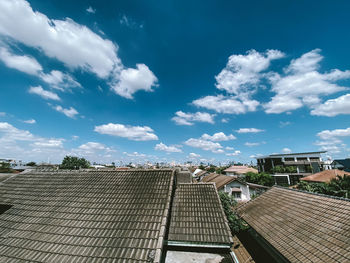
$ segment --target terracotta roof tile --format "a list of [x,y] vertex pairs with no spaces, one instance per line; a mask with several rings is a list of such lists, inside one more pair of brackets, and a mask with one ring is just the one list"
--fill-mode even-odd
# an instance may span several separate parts
[[333,170],[325,170],[318,173],[313,174],[302,178],[300,180],[304,181],[315,182],[324,182],[328,183],[329,182],[333,179],[337,178],[337,176],[341,176],[342,177],[345,175],[350,176],[350,172],[348,172],[336,169],[331,169]]
[[238,207],[237,211],[242,218],[266,240],[291,262],[350,262],[350,200],[331,197],[277,187],[274,187],[269,190],[255,199]]
[[235,176],[229,176],[212,173],[212,174],[209,175],[204,177],[202,180],[202,182],[211,182],[216,184],[216,188],[219,189],[220,189],[226,185],[232,182],[233,181],[237,180],[237,177]]

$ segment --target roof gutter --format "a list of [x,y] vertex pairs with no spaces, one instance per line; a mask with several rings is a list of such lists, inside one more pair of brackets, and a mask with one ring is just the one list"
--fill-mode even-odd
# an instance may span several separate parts
[[195,243],[179,241],[166,241],[166,245],[170,246],[181,247],[190,247],[207,248],[224,249],[230,249],[232,245],[228,244],[208,244],[204,243],[198,244],[200,243]]

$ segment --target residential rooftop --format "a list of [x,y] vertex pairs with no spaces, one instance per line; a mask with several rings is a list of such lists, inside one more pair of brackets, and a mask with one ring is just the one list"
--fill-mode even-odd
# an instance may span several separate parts
[[[31,171],[27,173],[18,174],[0,183],[0,262],[151,262],[156,263],[161,261],[166,252],[165,244],[170,225],[171,213],[175,191],[177,170],[140,170],[118,171],[109,170],[63,171]],[[175,201],[173,222],[178,222],[181,226],[188,223],[187,231],[197,231],[196,222],[181,222],[178,218],[188,219],[187,215],[200,218],[206,211],[181,194],[183,188],[180,183],[178,196],[182,196],[181,202]],[[211,191],[207,189],[207,185],[198,186],[189,184],[184,187],[186,191],[209,194],[217,202],[210,205],[215,212],[223,214],[220,204]],[[231,245],[230,235],[224,216],[210,229],[222,235],[224,245]],[[211,232],[206,232],[192,238],[192,242],[212,241]],[[185,207],[187,203],[196,207],[191,210],[191,215],[183,214],[176,209],[181,204]],[[215,214],[218,219],[221,215]]]
[[350,176],[350,172],[348,172],[336,169],[331,169],[333,170],[325,170],[318,173],[313,174],[299,179],[302,181],[313,182],[320,182],[329,183],[332,179],[336,179],[338,176],[342,177],[345,175]]
[[271,246],[273,251],[277,252],[281,257],[281,262],[309,262],[313,263],[330,262],[350,262],[350,199],[339,198],[306,192],[278,187],[273,187],[255,199],[239,206],[237,212],[256,232],[255,236]]

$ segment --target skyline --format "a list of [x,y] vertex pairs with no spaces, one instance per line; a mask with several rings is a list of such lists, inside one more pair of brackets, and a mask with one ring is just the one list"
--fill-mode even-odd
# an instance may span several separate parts
[[181,2],[106,1],[102,2],[86,1],[14,1],[0,0],[0,76],[2,80],[0,106],[0,157],[20,159],[26,161],[45,161],[60,162],[65,155],[83,156],[92,162],[159,162],[186,161],[219,163],[235,162],[249,162],[258,156],[275,153],[304,152],[324,150],[333,158],[350,157],[350,127],[349,122],[350,106],[350,55],[347,51],[350,39],[345,33],[350,23],[346,18],[349,4],[342,0],[336,6],[326,2],[282,3],[276,1],[245,3],[220,1],[215,3]]

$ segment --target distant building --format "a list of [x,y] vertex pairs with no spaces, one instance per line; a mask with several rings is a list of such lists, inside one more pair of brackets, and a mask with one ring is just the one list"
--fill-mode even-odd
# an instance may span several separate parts
[[222,191],[227,193],[233,196],[235,200],[239,202],[242,201],[247,201],[251,200],[251,197],[258,195],[270,188],[265,186],[255,184],[247,183],[243,181],[236,176],[232,176],[222,175],[212,173],[208,175],[203,178],[202,182],[210,183],[214,183],[218,191]]
[[350,232],[349,224],[350,212],[350,199],[340,198],[295,190],[279,187],[272,187],[272,188],[250,202],[240,205],[236,211],[247,223],[251,228],[247,231],[239,233],[238,236],[246,249],[250,252],[252,257],[260,260],[256,262],[270,262],[268,263],[280,262],[301,263],[306,262],[313,263],[336,262],[350,262],[349,242]]
[[276,184],[284,184],[293,185],[299,182],[299,178],[309,175],[313,173],[317,173],[323,170],[323,165],[324,163],[320,155],[327,152],[325,151],[320,151],[318,152],[290,153],[288,154],[272,154],[267,156],[257,157],[257,163],[259,172],[266,172],[271,174],[275,179]]
[[254,168],[246,166],[232,166],[224,170],[225,174],[229,176],[233,176],[237,175],[239,176],[243,175],[248,172],[258,173],[258,170]]
[[331,164],[332,168],[334,169],[338,169],[343,170],[349,172],[350,172],[350,158],[345,158],[347,159],[340,159],[334,160]]
[[304,177],[299,180],[309,182],[325,183],[329,183],[332,179],[336,179],[338,176],[343,177],[344,177],[344,175],[350,176],[350,172],[348,172],[336,169],[331,169],[333,170],[325,170],[321,172],[317,173]]

